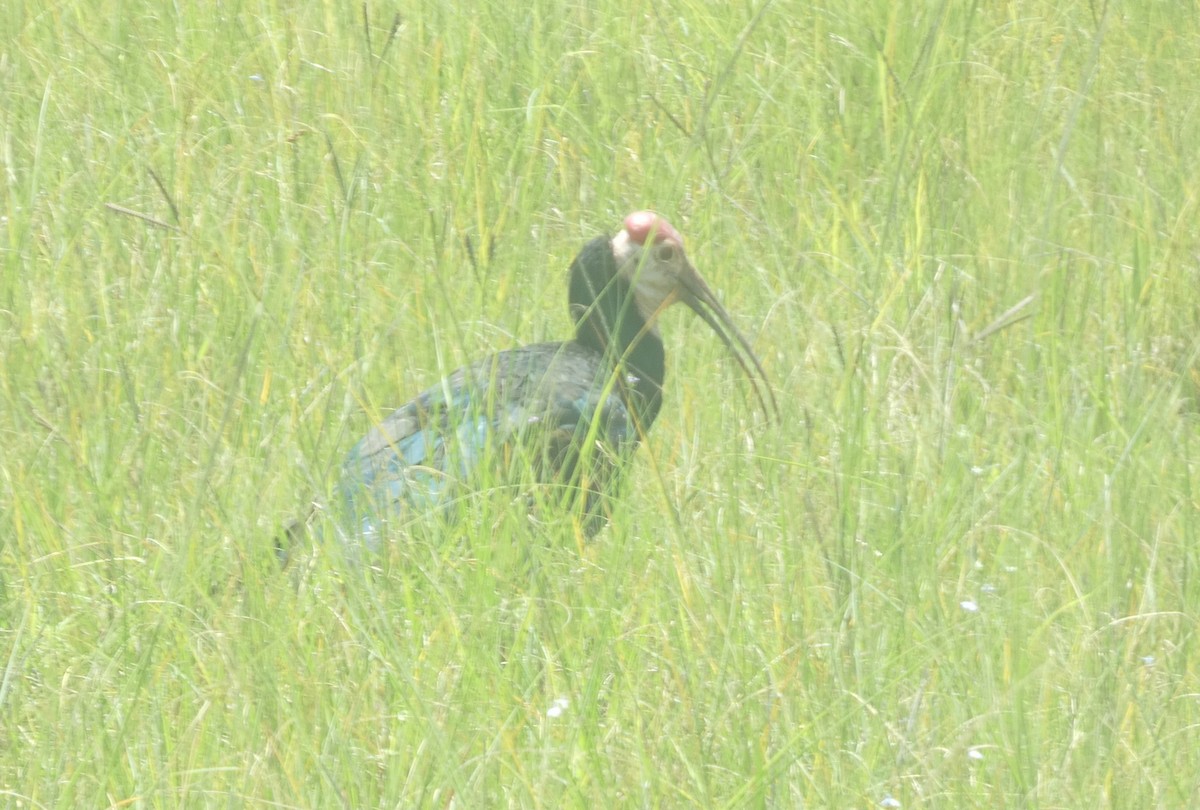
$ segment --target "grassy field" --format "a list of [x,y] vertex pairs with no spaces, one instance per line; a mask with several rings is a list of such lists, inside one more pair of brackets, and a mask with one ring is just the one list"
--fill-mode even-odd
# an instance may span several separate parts
[[[1192,3],[1004,3],[716,4],[696,1],[521,4],[28,2],[14,0],[0,46],[0,806],[32,808],[125,807],[1183,808],[1200,802],[1200,20]],[[498,508],[464,531],[413,536],[362,572],[319,544],[280,573],[271,536],[334,483],[342,455],[376,419],[462,362],[508,346],[569,335],[563,272],[578,246],[641,206],[660,210],[685,233],[692,258],[754,342],[781,398],[782,424],[766,419],[714,336],[681,309],[666,316],[667,401],[613,526],[582,547],[563,522]]]

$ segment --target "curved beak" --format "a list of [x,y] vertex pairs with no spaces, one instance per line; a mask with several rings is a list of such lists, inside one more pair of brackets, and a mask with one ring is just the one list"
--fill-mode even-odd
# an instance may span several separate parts
[[702,319],[717,335],[729,350],[745,373],[763,410],[777,422],[781,421],[779,407],[765,371],[747,340],[733,323],[732,319],[703,279],[691,264],[687,263],[685,271],[678,276],[681,284],[677,297]]

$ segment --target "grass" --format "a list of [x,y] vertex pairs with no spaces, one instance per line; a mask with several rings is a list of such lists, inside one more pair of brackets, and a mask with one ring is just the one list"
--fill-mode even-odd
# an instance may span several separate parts
[[[602,4],[280,4],[18,3],[0,41],[0,358],[0,798],[13,807],[597,807],[1185,807],[1200,794],[1196,563],[1200,554],[1200,212],[1200,22],[1186,4],[860,4],[840,10],[784,1],[754,8],[693,2]],[[768,424],[704,325],[669,314],[667,403],[613,526],[582,548],[552,515],[538,527],[502,504],[484,504],[477,531],[413,534],[364,574],[319,545],[280,575],[271,535],[334,482],[341,456],[371,423],[450,369],[493,350],[568,333],[563,271],[581,243],[643,205],[663,211],[688,238],[691,256],[753,339],[780,394],[783,424]]]

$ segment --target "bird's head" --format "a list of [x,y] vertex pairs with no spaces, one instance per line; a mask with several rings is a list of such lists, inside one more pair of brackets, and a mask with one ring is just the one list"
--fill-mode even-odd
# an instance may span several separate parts
[[[615,277],[608,284],[606,292],[613,289],[615,282],[630,291],[641,325],[636,340],[649,335],[658,338],[657,323],[662,311],[677,302],[683,303],[700,317],[717,335],[730,351],[746,374],[763,409],[778,416],[778,406],[760,361],[706,282],[691,263],[684,250],[682,236],[666,219],[651,211],[637,211],[625,217],[622,229],[604,247],[611,252],[611,261],[586,262],[597,268],[606,265],[615,270]],[[588,308],[576,309],[576,322],[583,321],[584,311],[599,303],[600,291],[590,280],[588,286],[593,296]]]

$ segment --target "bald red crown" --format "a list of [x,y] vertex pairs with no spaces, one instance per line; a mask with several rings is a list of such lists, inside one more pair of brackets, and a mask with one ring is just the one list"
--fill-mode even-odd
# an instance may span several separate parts
[[631,239],[638,244],[644,245],[653,232],[655,243],[667,241],[682,247],[682,237],[674,227],[662,217],[653,211],[639,211],[629,214],[624,221],[624,226]]

